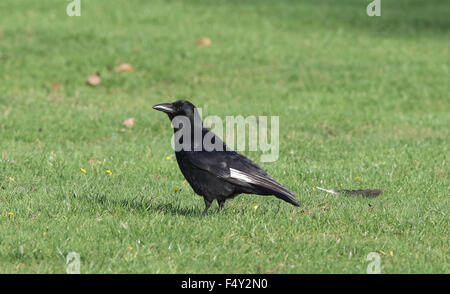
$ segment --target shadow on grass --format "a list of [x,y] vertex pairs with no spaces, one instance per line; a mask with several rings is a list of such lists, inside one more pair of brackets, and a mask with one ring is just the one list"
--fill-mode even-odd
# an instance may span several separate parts
[[82,201],[95,202],[100,204],[108,208],[111,207],[117,207],[128,208],[132,210],[144,213],[162,213],[168,215],[180,215],[192,217],[200,217],[203,210],[193,207],[180,207],[171,203],[158,203],[154,201],[154,198],[149,199],[149,200],[136,198],[132,199],[117,200],[108,198],[108,196],[102,194],[80,195],[72,194],[72,197]]

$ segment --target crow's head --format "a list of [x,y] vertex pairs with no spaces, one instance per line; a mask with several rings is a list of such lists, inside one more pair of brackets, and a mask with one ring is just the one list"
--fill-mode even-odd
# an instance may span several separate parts
[[193,119],[195,114],[194,109],[196,108],[193,104],[188,101],[184,100],[179,100],[172,103],[164,103],[153,106],[153,109],[164,112],[168,115],[170,119],[172,119],[177,116],[185,116],[189,118],[189,119]]

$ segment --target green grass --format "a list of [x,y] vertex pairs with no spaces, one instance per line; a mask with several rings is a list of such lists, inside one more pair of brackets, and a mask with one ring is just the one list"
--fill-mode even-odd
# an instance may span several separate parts
[[[82,17],[68,17],[65,12],[68,1],[1,0],[0,7],[0,273],[66,273],[65,256],[73,250],[81,255],[81,273],[365,273],[369,262],[364,260],[369,252],[380,253],[382,273],[450,273],[449,226],[450,197],[449,152],[450,137],[449,58],[449,1],[414,1],[382,0],[382,17],[366,16],[367,0],[276,1],[132,1],[82,0]],[[204,203],[185,182],[174,160],[168,160],[172,131],[167,117],[151,109],[153,104],[186,98],[203,109],[205,115],[280,115],[280,158],[275,163],[259,163],[259,152],[245,153],[263,166],[273,177],[298,194],[300,205],[298,209],[273,197],[242,195],[227,203],[224,211],[219,213],[215,203],[207,217],[200,218]],[[342,185],[346,188],[381,188],[385,192],[376,200],[330,195],[311,189],[317,185],[332,188]],[[95,88],[86,85],[87,75],[99,71],[103,82]],[[134,66],[134,73],[114,73],[113,68],[124,61]],[[195,40],[206,35],[213,41],[210,47],[198,47]],[[121,123],[128,117],[136,117],[135,127],[126,130]],[[62,85],[58,92],[51,91],[54,83]],[[102,163],[88,164],[90,157]]]

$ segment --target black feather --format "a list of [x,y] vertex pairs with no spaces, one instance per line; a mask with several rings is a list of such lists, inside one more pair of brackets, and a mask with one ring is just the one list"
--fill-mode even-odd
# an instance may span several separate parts
[[317,189],[333,194],[343,194],[356,195],[360,195],[365,197],[372,198],[376,197],[382,194],[382,191],[379,189],[367,189],[347,190],[341,190],[325,189],[320,187],[316,187]]
[[369,189],[360,189],[356,190],[338,190],[337,192],[344,194],[357,195],[361,195],[365,197],[372,198],[376,197],[382,194],[382,190],[378,189],[371,190]]

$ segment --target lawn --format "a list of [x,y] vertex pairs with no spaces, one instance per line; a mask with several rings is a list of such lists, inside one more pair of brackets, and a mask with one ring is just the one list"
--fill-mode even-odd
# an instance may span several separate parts
[[[369,252],[380,254],[382,273],[450,273],[449,222],[450,200],[450,107],[449,88],[450,2],[383,0],[381,17],[367,17],[365,0],[266,1],[143,1],[82,0],[81,17],[66,15],[67,0],[1,0],[0,5],[0,273],[66,273],[66,256],[73,251],[81,256],[81,273],[366,273]],[[243,152],[298,195],[300,207],[294,207],[273,197],[241,195],[228,202],[220,213],[215,202],[206,218],[200,218],[204,203],[183,180],[171,148],[172,129],[166,116],[150,108],[155,104],[186,98],[202,109],[205,115],[280,116],[280,155],[276,162],[259,162],[261,152]],[[335,188],[380,188],[385,192],[374,200],[314,191],[313,186]],[[87,78],[98,71],[102,82],[96,86],[86,85]],[[130,63],[135,71],[116,73],[114,68],[123,63]],[[210,46],[200,46],[196,41],[203,36],[211,39]],[[136,118],[133,127],[123,126],[124,119]]]

